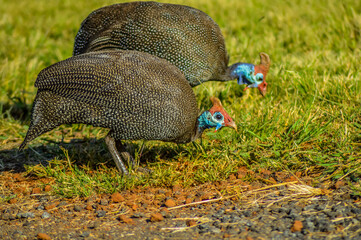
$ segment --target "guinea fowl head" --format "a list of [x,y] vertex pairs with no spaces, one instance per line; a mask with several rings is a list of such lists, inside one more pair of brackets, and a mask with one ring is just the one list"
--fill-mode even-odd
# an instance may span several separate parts
[[237,126],[233,120],[224,109],[219,99],[211,96],[210,100],[212,101],[213,105],[211,109],[202,113],[199,117],[198,120],[199,126],[198,124],[198,129],[199,131],[203,131],[205,129],[216,127],[215,132],[223,127],[230,127],[236,130],[237,130]]
[[238,84],[247,84],[246,88],[243,90],[247,90],[249,88],[258,88],[261,95],[265,96],[267,89],[267,82],[265,81],[267,73],[268,73],[270,65],[270,60],[269,56],[265,53],[260,53],[260,64],[255,66],[255,65],[247,63],[237,63],[231,66],[231,74],[233,78],[238,78]]

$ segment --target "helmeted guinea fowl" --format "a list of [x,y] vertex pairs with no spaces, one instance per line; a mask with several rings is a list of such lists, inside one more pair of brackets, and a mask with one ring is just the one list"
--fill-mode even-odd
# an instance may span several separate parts
[[159,140],[180,143],[186,143],[194,140],[200,136],[205,129],[215,127],[217,130],[224,126],[236,128],[235,124],[223,108],[218,99],[212,97],[213,107],[199,115],[195,96],[183,74],[179,69],[165,60],[143,52],[118,50],[120,51],[103,51],[78,55],[57,63],[41,71],[36,79],[35,86],[38,90],[33,106],[30,126],[26,136],[19,149],[23,149],[31,140],[63,124],[81,123],[110,129],[105,141],[119,170],[125,174],[129,174],[120,156],[126,159],[129,155],[120,140]]
[[259,65],[244,63],[237,63],[228,67],[229,57],[227,53],[223,36],[219,27],[206,13],[188,6],[153,2],[132,2],[107,6],[94,11],[83,21],[75,39],[73,55],[108,49],[114,49],[135,50],[149,53],[169,61],[181,70],[192,87],[196,86],[203,82],[212,80],[219,81],[226,81],[237,79],[239,84],[245,84],[249,87],[258,87],[261,94],[265,96],[267,85],[265,79],[270,66],[270,57],[265,53],[260,53],[261,61]]

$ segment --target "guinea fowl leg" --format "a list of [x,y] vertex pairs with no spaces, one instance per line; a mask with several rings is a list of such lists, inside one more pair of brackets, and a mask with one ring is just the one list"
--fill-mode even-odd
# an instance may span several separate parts
[[129,147],[127,144],[122,144],[122,142],[118,140],[115,140],[116,148],[122,157],[125,162],[134,169],[135,165],[135,160],[130,153],[131,152],[133,152],[131,148],[130,150]]
[[[131,166],[134,170],[136,163],[135,165],[135,160],[129,152],[131,151],[127,150],[127,145],[122,144],[121,141],[115,140],[116,146],[119,153],[120,151],[120,153],[123,158],[128,164],[128,166]],[[152,171],[146,168],[140,167],[138,166],[136,170],[138,172],[149,174],[152,172]]]
[[[129,173],[119,154],[117,147],[117,143],[114,138],[110,136],[110,133],[107,133],[109,134],[105,137],[105,141],[112,156],[116,164],[116,165],[120,172],[121,172],[125,175],[129,175]],[[127,159],[127,153],[129,157],[130,155],[131,154],[124,152],[126,151],[122,151],[121,154],[123,157],[123,158]]]

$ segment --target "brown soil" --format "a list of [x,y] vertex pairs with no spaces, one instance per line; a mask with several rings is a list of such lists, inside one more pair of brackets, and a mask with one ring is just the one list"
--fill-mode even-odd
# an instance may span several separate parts
[[[18,196],[0,205],[0,239],[165,239],[263,239],[278,238],[321,239],[332,234],[337,237],[353,234],[345,229],[360,225],[357,215],[360,204],[359,198],[354,198],[343,182],[317,184],[311,176],[304,176],[300,173],[293,175],[283,172],[273,173],[267,170],[262,170],[256,173],[243,167],[236,174],[231,175],[227,181],[209,183],[189,188],[183,188],[178,185],[168,188],[138,187],[134,189],[112,194],[96,195],[86,198],[65,199],[54,196],[51,187],[52,179],[28,177],[18,173],[2,172],[0,176],[1,197]],[[314,233],[309,225],[313,218],[307,214],[317,208],[318,204],[326,203],[326,207],[319,211],[325,211],[330,207],[345,202],[353,208],[344,216],[331,216],[329,222],[336,225],[325,229],[331,232],[323,232],[317,228],[319,223],[315,223]],[[336,224],[340,218],[354,219],[353,223]],[[278,219],[284,219],[283,230],[274,224]],[[257,180],[250,182],[245,181],[246,176],[251,174]],[[39,183],[46,184],[44,188],[39,188]],[[317,206],[313,206],[317,199]],[[352,209],[356,209],[354,216]]]

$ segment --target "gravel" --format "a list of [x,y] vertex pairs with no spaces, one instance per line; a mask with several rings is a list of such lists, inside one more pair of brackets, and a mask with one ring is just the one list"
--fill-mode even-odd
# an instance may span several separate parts
[[[359,198],[351,198],[350,192],[332,190],[325,196],[314,195],[295,198],[288,197],[295,192],[279,191],[273,191],[263,199],[260,194],[238,200],[215,201],[204,204],[196,204],[186,207],[173,209],[164,207],[165,201],[171,199],[179,206],[185,203],[185,198],[199,201],[205,196],[214,199],[217,195],[209,195],[210,188],[199,189],[186,193],[180,188],[172,192],[168,189],[155,189],[151,191],[142,190],[138,192],[131,190],[117,198],[105,195],[84,199],[78,199],[58,200],[51,196],[31,197],[13,204],[7,203],[0,205],[0,239],[36,239],[37,234],[41,232],[47,234],[53,239],[196,239],[282,239],[361,239],[361,202]],[[114,201],[119,198],[120,202]]]
[[106,215],[106,211],[102,210],[98,210],[97,212],[96,210],[97,216],[98,217],[105,217]]
[[42,213],[41,217],[42,219],[46,219],[51,217],[51,214],[45,211],[45,212]]

